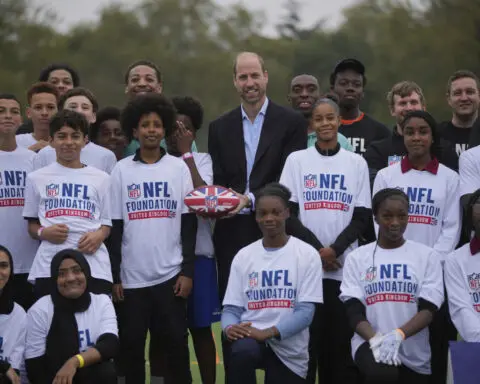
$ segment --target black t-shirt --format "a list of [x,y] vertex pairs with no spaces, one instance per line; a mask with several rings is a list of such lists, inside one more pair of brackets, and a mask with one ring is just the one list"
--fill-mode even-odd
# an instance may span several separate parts
[[354,150],[358,154],[363,155],[373,141],[381,140],[391,136],[391,131],[386,126],[367,115],[362,113],[362,115],[357,119],[350,121],[342,120],[342,124],[339,129],[340,133],[347,137]]
[[[472,131],[472,127],[466,128],[455,127],[451,121],[447,121],[439,124],[438,128],[440,137],[449,142],[455,147],[456,152],[459,157],[461,153],[469,148],[470,136]],[[478,121],[473,125],[479,125]]]

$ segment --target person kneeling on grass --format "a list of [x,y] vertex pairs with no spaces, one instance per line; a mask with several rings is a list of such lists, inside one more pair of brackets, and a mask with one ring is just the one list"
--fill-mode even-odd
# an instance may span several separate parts
[[27,313],[27,333],[25,354],[27,373],[31,384],[110,384],[117,383],[117,376],[111,359],[115,356],[119,348],[117,323],[113,305],[108,296],[103,294],[97,295],[89,292],[90,268],[84,256],[78,251],[71,249],[59,251],[54,257],[51,264],[52,283],[56,285],[50,296],[43,297],[34,304]]
[[[225,297],[223,303],[222,328],[228,340],[232,342],[227,375],[229,384],[245,384],[256,383],[255,370],[262,367],[265,371],[265,384],[287,384],[304,383],[307,374],[309,333],[308,328],[312,320],[315,309],[315,303],[323,303],[322,276],[322,267],[318,252],[313,247],[294,237],[286,234],[285,223],[289,215],[288,203],[292,193],[284,186],[277,183],[270,183],[256,195],[256,220],[264,237],[239,251],[233,260]],[[272,296],[276,299],[266,299]]]

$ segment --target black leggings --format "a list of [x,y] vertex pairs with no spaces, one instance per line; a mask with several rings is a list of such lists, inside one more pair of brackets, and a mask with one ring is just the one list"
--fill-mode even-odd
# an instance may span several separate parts
[[424,375],[417,373],[403,365],[397,367],[375,362],[369,343],[365,341],[358,349],[355,355],[355,362],[364,378],[364,384],[428,384],[429,382],[430,375]]

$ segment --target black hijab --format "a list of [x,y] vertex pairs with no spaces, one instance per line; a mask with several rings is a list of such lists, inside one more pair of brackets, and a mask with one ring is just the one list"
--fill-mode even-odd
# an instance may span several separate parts
[[[54,313],[52,321],[46,341],[46,350],[45,354],[50,365],[50,368],[54,374],[59,370],[68,359],[79,353],[78,326],[75,317],[75,313],[86,311],[89,307],[91,302],[91,298],[88,287],[91,274],[89,265],[82,253],[73,249],[66,249],[57,253],[54,257],[51,263],[51,275],[53,287],[51,296],[54,307]],[[87,282],[87,286],[84,293],[78,299],[69,299],[61,295],[58,289],[57,281],[61,262],[66,259],[72,259],[78,263],[86,277]]]
[[4,246],[0,245],[0,252],[4,253],[8,256],[10,267],[10,275],[8,280],[4,288],[0,292],[0,314],[10,314],[14,308],[13,289],[13,280],[14,270],[13,259],[11,254],[9,250]]

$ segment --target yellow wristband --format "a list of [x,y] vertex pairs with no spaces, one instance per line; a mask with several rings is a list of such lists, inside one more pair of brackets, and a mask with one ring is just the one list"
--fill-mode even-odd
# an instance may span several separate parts
[[406,338],[406,336],[403,330],[399,328],[397,328],[396,331],[401,334],[401,335],[404,341]]
[[78,359],[79,363],[79,368],[83,368],[85,364],[85,361],[82,355],[80,354],[78,354],[74,356]]

